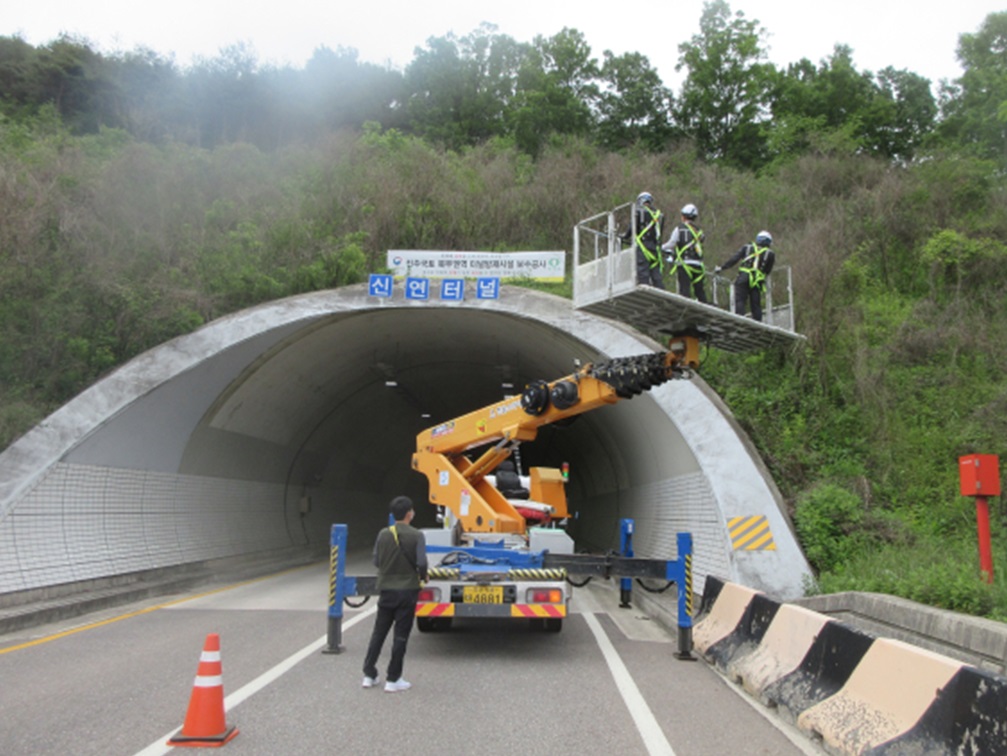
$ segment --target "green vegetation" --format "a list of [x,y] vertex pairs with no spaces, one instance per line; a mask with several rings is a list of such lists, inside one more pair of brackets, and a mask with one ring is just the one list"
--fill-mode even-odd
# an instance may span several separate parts
[[858,72],[846,47],[817,64],[804,60],[781,72],[765,62],[762,27],[717,0],[707,4],[699,33],[680,48],[688,75],[678,96],[666,90],[641,54],[595,58],[575,29],[521,44],[484,26],[466,37],[431,39],[403,73],[358,63],[354,52],[320,50],[303,70],[262,70],[240,46],[184,72],[147,51],[106,57],[69,38],[36,49],[13,37],[0,43],[0,449],[104,374],[145,350],[234,310],[277,298],[362,281],[391,248],[521,250],[569,248],[573,223],[649,190],[666,211],[692,201],[702,208],[710,262],[720,262],[761,227],[773,230],[781,264],[793,267],[798,328],[809,340],[800,351],[735,356],[710,350],[702,371],[754,440],[784,495],[802,543],[818,575],[814,590],[879,590],[948,608],[1007,620],[1007,510],[993,500],[995,585],[980,580],[973,503],[957,494],[957,457],[975,451],[1007,457],[1007,122],[1007,13],[992,14],[975,34],[962,35],[959,52],[967,72],[932,95],[929,83],[907,71]]

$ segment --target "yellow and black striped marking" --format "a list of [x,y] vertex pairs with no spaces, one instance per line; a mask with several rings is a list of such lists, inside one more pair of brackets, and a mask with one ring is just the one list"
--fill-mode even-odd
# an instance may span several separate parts
[[684,570],[685,574],[684,580],[685,584],[685,601],[686,605],[685,609],[686,613],[689,617],[693,617],[693,589],[692,566],[692,554],[685,554]]
[[732,517],[727,521],[733,550],[757,551],[762,550],[777,550],[766,516],[762,515]]
[[332,607],[336,605],[336,579],[339,554],[339,547],[332,544],[330,552],[330,565],[329,588],[329,606]]
[[510,580],[535,580],[552,581],[563,580],[566,578],[567,572],[565,568],[554,568],[550,569],[509,569],[506,577]]
[[519,618],[561,618],[566,616],[567,613],[565,604],[515,604],[511,606],[511,616]]
[[458,580],[460,576],[460,572],[458,568],[452,568],[432,567],[428,569],[428,578],[434,580]]

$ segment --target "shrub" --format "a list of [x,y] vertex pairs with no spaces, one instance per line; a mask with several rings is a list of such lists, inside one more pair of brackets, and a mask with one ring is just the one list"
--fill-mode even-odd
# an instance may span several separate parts
[[850,558],[859,548],[855,534],[863,518],[862,502],[855,494],[835,484],[824,483],[798,499],[795,517],[795,525],[806,555],[813,567],[820,572],[832,570]]

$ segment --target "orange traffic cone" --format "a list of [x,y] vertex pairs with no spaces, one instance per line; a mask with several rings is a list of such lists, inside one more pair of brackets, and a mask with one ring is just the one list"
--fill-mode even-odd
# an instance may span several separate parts
[[234,726],[228,726],[225,719],[219,634],[212,633],[207,636],[199,664],[184,724],[181,731],[167,741],[167,745],[176,746],[218,747],[228,742],[239,733]]

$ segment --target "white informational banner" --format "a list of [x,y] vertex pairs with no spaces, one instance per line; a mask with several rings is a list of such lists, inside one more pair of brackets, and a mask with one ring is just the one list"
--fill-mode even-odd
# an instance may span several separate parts
[[531,278],[539,280],[560,282],[564,280],[566,254],[562,251],[496,253],[492,252],[469,252],[388,250],[386,263],[396,277],[419,276],[430,278],[474,278],[497,277],[504,279]]

